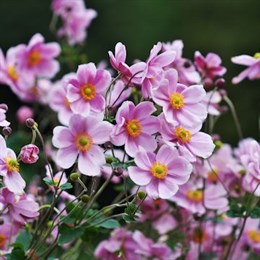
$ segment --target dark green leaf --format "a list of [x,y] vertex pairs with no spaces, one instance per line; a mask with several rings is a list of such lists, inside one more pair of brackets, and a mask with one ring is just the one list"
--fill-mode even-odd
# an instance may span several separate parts
[[73,188],[72,184],[70,183],[66,183],[60,186],[61,191],[62,190],[67,190]]
[[260,218],[260,207],[257,207],[253,209],[250,214],[250,217],[255,218]]
[[69,242],[74,239],[79,238],[80,236],[84,234],[84,229],[81,227],[73,228],[75,227],[70,227],[64,224],[63,224],[59,227],[59,231],[60,235],[58,240],[58,244],[61,245],[65,244],[65,243]]

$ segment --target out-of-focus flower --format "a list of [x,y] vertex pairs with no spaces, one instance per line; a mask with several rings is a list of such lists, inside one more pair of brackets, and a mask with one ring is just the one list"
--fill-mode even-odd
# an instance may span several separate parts
[[32,108],[31,108],[27,106],[22,106],[17,110],[16,117],[17,119],[20,124],[25,124],[25,123],[28,118],[32,118],[34,114]]
[[39,158],[38,153],[39,155],[39,149],[36,145],[32,144],[30,144],[22,147],[20,153],[20,158],[22,162],[28,164],[32,164],[36,162]]
[[148,151],[154,151],[157,145],[155,138],[151,135],[158,131],[159,127],[159,122],[157,118],[150,115],[157,110],[156,109],[153,104],[154,103],[148,101],[142,102],[135,106],[133,102],[129,101],[125,101],[122,105],[118,110],[116,117],[116,121],[117,125],[113,129],[111,136],[111,141],[114,145],[118,146],[125,145],[125,149],[127,154],[133,157],[139,151],[139,147],[144,147]]
[[232,79],[232,83],[234,84],[238,84],[239,83],[247,77],[251,80],[258,79],[260,79],[260,53],[256,53],[253,57],[248,55],[242,55],[234,57],[231,58],[231,61],[236,64],[248,66],[248,68],[243,71],[237,76]]
[[137,166],[129,166],[129,176],[136,184],[141,186],[145,186],[146,191],[147,195],[155,199],[157,198],[168,199],[172,197],[178,190],[179,186],[187,182],[189,178],[192,171],[192,165],[185,159],[178,154],[177,150],[164,144],[159,150],[157,154],[145,151],[142,147],[141,151],[137,152],[135,156],[135,162]]
[[5,104],[0,104],[0,127],[5,127],[10,125],[10,121],[9,123],[6,119],[6,113],[8,109],[8,106]]
[[54,133],[52,141],[53,145],[59,149],[57,153],[56,160],[57,164],[62,167],[66,169],[71,167],[76,161],[78,156],[78,168],[81,173],[90,176],[95,176],[101,174],[101,168],[105,163],[105,157],[102,150],[98,145],[103,144],[108,141],[112,129],[112,125],[110,123],[102,121],[102,119],[95,117],[90,116],[86,118],[79,115],[73,115],[70,120],[68,127],[58,126],[54,128]]

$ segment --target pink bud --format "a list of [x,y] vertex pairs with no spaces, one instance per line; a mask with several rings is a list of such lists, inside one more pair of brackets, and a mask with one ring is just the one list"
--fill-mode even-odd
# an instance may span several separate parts
[[23,106],[19,108],[16,114],[16,116],[20,124],[24,124],[26,121],[26,119],[34,117],[33,116],[33,110],[29,107],[27,106]]
[[36,145],[32,144],[30,144],[23,147],[22,148],[20,154],[21,161],[24,163],[31,164],[35,163],[38,159],[39,149]]

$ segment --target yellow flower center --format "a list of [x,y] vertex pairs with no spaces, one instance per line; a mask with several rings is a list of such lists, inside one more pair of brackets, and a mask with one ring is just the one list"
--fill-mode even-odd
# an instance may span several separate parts
[[70,107],[71,102],[65,97],[64,99],[64,103],[67,108],[71,108]]
[[200,203],[203,199],[203,192],[200,190],[190,190],[186,193],[186,197],[190,200],[196,203]]
[[10,172],[19,172],[19,162],[17,160],[10,158],[6,158],[6,163],[7,171]]
[[191,135],[190,131],[187,130],[181,127],[179,127],[175,129],[174,132],[175,135],[178,140],[182,143],[188,143],[191,139]]
[[177,110],[181,109],[184,105],[184,97],[181,93],[175,92],[172,94],[171,94],[170,98],[170,102],[172,106],[173,109],[177,109]]
[[55,186],[57,187],[59,182],[60,182],[60,179],[56,177],[54,177],[53,180]]
[[85,85],[81,88],[81,94],[86,101],[89,101],[93,99],[96,95],[96,90],[95,86],[90,83],[89,83]]
[[196,243],[201,243],[205,241],[206,241],[207,237],[206,233],[203,230],[199,228],[195,228],[193,235],[193,241]]
[[42,57],[40,52],[36,50],[32,50],[29,54],[28,61],[28,65],[31,67],[33,67],[37,65],[41,62],[42,58]]
[[4,246],[6,242],[6,236],[4,234],[0,234],[0,248]]
[[93,142],[93,140],[91,136],[87,133],[80,133],[76,136],[75,140],[75,144],[78,150],[82,152],[85,152],[91,149]]
[[126,128],[130,136],[135,137],[139,136],[141,133],[142,127],[140,122],[136,119],[134,119],[130,120],[126,125]]
[[150,170],[153,176],[159,179],[164,179],[167,175],[168,169],[166,165],[159,162],[155,162],[150,168]]
[[259,243],[260,241],[260,232],[255,230],[249,230],[248,233],[247,232],[249,238],[255,243]]
[[254,54],[254,58],[259,59],[260,59],[260,52],[258,52]]
[[8,76],[14,81],[17,81],[18,79],[18,77],[15,66],[8,66],[7,69]]
[[216,169],[213,169],[207,173],[207,179],[212,182],[216,183],[218,180],[218,169],[214,168]]

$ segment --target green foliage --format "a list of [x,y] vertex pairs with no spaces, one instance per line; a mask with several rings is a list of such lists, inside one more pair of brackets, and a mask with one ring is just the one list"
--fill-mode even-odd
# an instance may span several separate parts
[[253,218],[260,218],[260,207],[257,207],[253,209],[250,213],[250,217]]
[[74,239],[78,238],[84,234],[84,229],[81,227],[71,227],[65,224],[62,224],[59,228],[59,235],[60,233],[58,240],[58,244],[61,245],[65,244],[65,243],[69,242]]
[[227,216],[235,218],[240,217],[244,217],[246,210],[245,206],[240,203],[234,199],[230,199],[229,204],[230,209],[227,212]]

